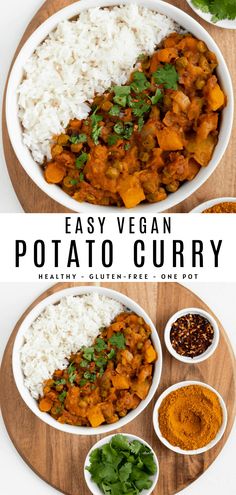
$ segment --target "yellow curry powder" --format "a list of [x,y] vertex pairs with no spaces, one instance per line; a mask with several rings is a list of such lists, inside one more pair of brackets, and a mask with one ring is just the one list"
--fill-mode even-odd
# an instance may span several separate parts
[[223,418],[221,405],[217,396],[214,392],[200,385],[190,385],[176,390],[170,393],[162,402],[158,412],[159,426],[161,432],[165,439],[171,444],[185,450],[195,450],[203,447],[212,441],[221,427]]
[[221,202],[223,203],[219,203],[211,207],[210,207],[203,211],[203,213],[236,213],[236,202]]

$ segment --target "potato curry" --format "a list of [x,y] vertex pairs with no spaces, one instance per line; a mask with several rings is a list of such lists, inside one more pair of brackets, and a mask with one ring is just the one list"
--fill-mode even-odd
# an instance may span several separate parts
[[70,121],[65,133],[55,137],[52,149],[52,160],[44,164],[44,174],[47,182],[57,184],[67,193],[77,201],[103,205],[124,206],[129,209],[143,202],[154,203],[165,199],[169,193],[173,193],[186,181],[192,180],[202,167],[206,167],[210,161],[218,139],[220,112],[226,104],[226,98],[220,86],[215,73],[217,62],[215,54],[208,49],[205,43],[188,34],[173,33],[165,39],[160,47],[150,56],[141,55],[127,85],[114,86],[100,96],[96,96],[92,104],[92,109],[87,119]]
[[51,378],[44,382],[43,397],[39,399],[39,409],[50,414],[55,419],[60,422],[72,425],[97,427],[103,423],[107,424],[114,423],[126,415],[131,410],[136,408],[142,400],[146,398],[152,383],[154,363],[157,359],[157,354],[150,339],[151,329],[142,318],[133,313],[125,312],[117,316],[111,325],[104,329],[91,347],[83,348],[78,352],[70,357],[68,368],[61,370],[56,370]]

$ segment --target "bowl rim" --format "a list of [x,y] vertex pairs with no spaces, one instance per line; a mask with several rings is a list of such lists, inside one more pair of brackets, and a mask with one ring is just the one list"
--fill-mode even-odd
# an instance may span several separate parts
[[[218,324],[215,318],[208,312],[200,308],[194,307],[188,307],[180,310],[174,313],[169,319],[166,324],[164,331],[164,338],[165,344],[170,354],[176,359],[184,363],[191,364],[196,364],[202,362],[206,360],[213,355],[219,344],[220,332]],[[208,319],[214,330],[214,335],[212,343],[206,350],[206,351],[198,356],[192,358],[187,356],[183,356],[177,353],[173,347],[170,340],[170,333],[172,324],[180,317],[190,313],[191,314],[198,314]]]
[[149,447],[154,457],[155,462],[157,467],[157,471],[155,475],[152,476],[153,480],[152,488],[143,490],[140,493],[140,495],[151,495],[158,481],[159,477],[160,470],[158,458],[153,448],[147,441],[140,437],[135,435],[124,432],[125,433],[118,433],[107,436],[99,440],[92,446],[87,454],[84,464],[84,477],[87,485],[90,491],[95,495],[102,495],[102,493],[98,487],[97,487],[96,483],[92,481],[90,473],[85,469],[89,464],[89,458],[92,451],[98,448],[107,443],[117,434],[121,434],[126,437],[130,440],[138,440],[144,444]]
[[[161,379],[162,367],[162,348],[157,329],[151,319],[146,312],[140,305],[130,298],[122,293],[111,289],[95,286],[85,286],[72,287],[60,290],[46,297],[33,307],[24,318],[19,327],[14,342],[12,354],[12,368],[14,380],[20,395],[28,408],[42,421],[52,427],[63,432],[78,435],[95,435],[107,433],[113,431],[126,425],[138,416],[149,404],[156,392]],[[151,338],[154,346],[158,354],[158,359],[155,364],[152,383],[147,397],[141,401],[137,408],[129,412],[126,416],[115,423],[102,425],[96,428],[90,427],[62,424],[55,420],[48,414],[41,412],[38,407],[36,399],[34,399],[27,388],[24,384],[24,379],[23,372],[21,367],[19,351],[24,340],[24,332],[43,310],[48,304],[54,304],[64,297],[71,295],[82,295],[92,292],[96,292],[121,302],[125,306],[144,318],[147,323],[151,328],[152,332]]]
[[[226,405],[224,400],[220,393],[213,387],[207,383],[195,380],[184,380],[186,381],[179,382],[172,385],[165,390],[162,393],[157,400],[153,409],[153,425],[157,436],[162,443],[168,448],[176,453],[184,455],[197,455],[206,452],[212,448],[220,441],[224,434],[227,426],[228,418],[228,414]],[[171,444],[165,439],[161,433],[159,426],[158,415],[158,411],[161,404],[164,398],[169,395],[173,391],[190,385],[199,385],[208,389],[214,392],[217,396],[219,400],[222,411],[223,418],[221,426],[214,439],[208,444],[204,447],[198,449],[192,450],[184,450]]]
[[[95,211],[101,213],[117,213],[117,207],[109,206],[92,205],[88,203],[80,203],[70,197],[56,185],[46,183],[39,165],[34,161],[30,152],[22,142],[22,130],[17,113],[18,108],[16,90],[22,78],[24,63],[35,49],[56,26],[63,19],[69,19],[83,11],[95,6],[101,7],[130,4],[130,0],[92,0],[80,0],[58,11],[41,24],[32,34],[24,44],[16,58],[10,72],[6,92],[6,119],[9,136],[15,153],[22,167],[37,186],[52,199],[72,211],[91,213]],[[225,60],[217,44],[207,31],[198,22],[185,12],[174,6],[161,0],[135,0],[131,2],[140,5],[169,16],[181,25],[188,26],[189,31],[206,42],[210,49],[215,52],[218,60],[220,76],[220,81],[227,95],[228,103],[222,113],[221,130],[219,134],[219,140],[214,150],[213,156],[207,167],[201,169],[193,180],[185,183],[174,193],[168,195],[166,199],[158,203],[139,205],[128,211],[124,206],[118,210],[122,213],[136,213],[161,212],[175,206],[186,199],[192,194],[210,177],[222,158],[227,147],[231,134],[234,111],[234,102],[232,80]]]
[[190,213],[203,213],[205,209],[216,205],[220,203],[227,202],[231,202],[235,203],[236,201],[236,197],[220,197],[212,199],[211,199],[199,204],[190,211]]

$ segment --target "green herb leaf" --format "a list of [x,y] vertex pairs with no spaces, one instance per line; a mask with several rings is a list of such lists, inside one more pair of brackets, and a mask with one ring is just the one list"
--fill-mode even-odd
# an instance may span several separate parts
[[67,371],[69,375],[75,371],[76,369],[75,365],[74,365],[73,361],[72,361],[69,366]]
[[109,340],[110,343],[116,347],[120,349],[124,349],[125,347],[125,339],[124,335],[120,332],[115,332]]
[[114,349],[112,348],[108,355],[107,356],[109,360],[113,359],[115,357],[116,353]]
[[120,112],[120,107],[117,105],[113,105],[109,111],[108,113],[112,116],[119,116]]
[[73,144],[83,143],[87,141],[87,137],[86,134],[82,133],[81,134],[72,136],[70,138],[70,142]]
[[63,391],[58,397],[58,398],[60,402],[64,402],[65,399],[67,394],[67,391]]
[[200,9],[202,12],[206,12],[212,14],[212,19],[211,17],[212,22],[216,22],[220,20],[227,19],[234,20],[236,17],[236,5],[235,0],[192,0],[193,5]]
[[144,73],[139,71],[135,71],[133,74],[133,81],[131,85],[132,90],[137,93],[139,93],[150,87],[150,83],[147,79]]
[[88,361],[84,359],[85,360],[82,360],[79,364],[80,367],[85,368],[89,365],[89,362]]
[[81,379],[79,383],[79,386],[83,387],[83,386],[87,384],[89,382],[85,379]]
[[102,338],[98,337],[97,336],[94,347],[97,352],[99,352],[106,349],[107,348],[107,344],[106,343]]
[[163,94],[162,91],[158,88],[157,88],[154,96],[150,97],[150,99],[153,105],[155,105],[163,98]]
[[138,122],[138,131],[140,132],[144,124],[144,118],[143,117],[139,117]]
[[91,382],[94,382],[96,379],[96,373],[92,373],[88,371],[86,371],[83,376],[85,379]]
[[78,182],[78,180],[76,179],[71,179],[70,181],[71,185],[76,185]]
[[110,135],[109,134],[107,142],[109,146],[115,145],[119,139],[119,136],[114,134]]
[[102,128],[102,127],[98,125],[100,121],[104,120],[103,119],[102,115],[99,115],[96,113],[98,109],[98,106],[91,115],[91,116],[92,129],[91,136],[93,140],[96,145],[98,144],[99,140],[98,141]]
[[90,361],[94,360],[94,347],[90,347],[88,348],[84,348],[83,351],[83,358],[86,360],[92,362]]
[[80,182],[81,181],[85,180],[84,179],[84,175],[81,171],[79,177]]
[[88,158],[88,154],[84,152],[83,151],[80,156],[76,158],[76,168],[79,169],[83,168],[84,164],[87,162]]
[[130,86],[125,86],[126,85],[122,86],[115,86],[112,88],[116,96],[128,96],[130,93]]
[[130,144],[129,143],[125,143],[124,146],[125,151],[129,150],[130,146]]
[[75,372],[73,375],[72,373],[69,377],[69,382],[72,384],[74,381],[77,375],[76,374]]
[[64,378],[54,381],[55,385],[62,385],[66,384],[66,380]]
[[119,135],[123,135],[122,134],[124,130],[124,126],[122,122],[119,122],[115,124],[113,128],[115,133]]
[[128,480],[130,475],[132,471],[132,464],[130,462],[126,462],[119,470],[119,478],[121,482],[127,481]]
[[107,360],[106,358],[101,356],[102,357],[97,357],[99,358],[95,359],[95,362],[96,366],[100,368],[105,366],[107,364]]
[[166,64],[163,66],[158,68],[156,72],[153,73],[153,77],[156,83],[158,84],[162,84],[165,89],[172,89],[177,90],[178,88],[177,84],[178,80],[178,74],[174,66],[170,64]]

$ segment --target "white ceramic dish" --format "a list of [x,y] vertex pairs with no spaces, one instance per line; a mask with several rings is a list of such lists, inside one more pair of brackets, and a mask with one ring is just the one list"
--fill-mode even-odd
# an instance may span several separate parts
[[[164,337],[166,346],[171,355],[181,362],[191,364],[195,364],[203,361],[209,358],[215,351],[218,345],[219,341],[219,328],[217,323],[215,319],[207,312],[199,308],[184,308],[173,315],[168,321],[165,328],[164,333]],[[183,356],[177,353],[171,344],[170,335],[172,324],[179,318],[187,314],[198,314],[206,318],[211,324],[214,330],[214,335],[212,343],[205,352],[198,356],[191,358],[192,357]]]
[[[145,311],[134,301],[121,293],[113,290],[100,287],[90,286],[81,286],[66,289],[57,292],[43,300],[33,308],[22,322],[15,339],[12,357],[12,365],[14,378],[19,392],[22,398],[26,404],[35,415],[44,422],[53,427],[63,432],[81,435],[95,435],[110,432],[126,425],[140,414],[146,407],[154,396],[160,381],[162,366],[162,353],[161,344],[157,332],[153,323]],[[46,413],[41,412],[38,407],[37,401],[32,397],[29,391],[25,386],[23,373],[21,367],[19,351],[24,341],[24,334],[31,324],[49,304],[55,304],[63,297],[71,295],[74,296],[90,293],[96,292],[107,297],[117,300],[130,310],[143,317],[148,325],[151,327],[152,333],[151,337],[154,346],[158,354],[158,359],[155,365],[152,384],[146,399],[142,400],[136,409],[131,411],[117,422],[113,424],[102,425],[96,428],[88,427],[84,427],[61,424]]]
[[[177,453],[185,455],[193,455],[200,454],[209,450],[213,447],[219,442],[223,435],[225,431],[227,424],[227,409],[224,401],[222,397],[214,388],[207,384],[203,382],[195,381],[185,381],[174,384],[170,387],[164,391],[158,399],[154,407],[153,414],[153,423],[155,431],[158,437],[163,444],[171,450]],[[209,444],[204,447],[200,448],[196,450],[184,450],[179,448],[172,445],[165,439],[161,433],[159,426],[158,417],[158,411],[161,404],[164,398],[172,392],[182,387],[188,386],[189,385],[199,385],[204,387],[212,391],[216,394],[219,399],[222,410],[223,418],[222,424],[216,436]]]
[[227,19],[221,20],[217,22],[216,23],[211,21],[212,16],[210,13],[206,13],[201,10],[193,5],[192,0],[186,0],[188,4],[196,14],[204,20],[211,24],[220,28],[229,29],[236,29],[236,18],[235,20],[231,20]]
[[[79,203],[64,192],[56,185],[50,185],[44,179],[41,167],[35,163],[29,150],[22,142],[22,128],[18,117],[17,88],[23,77],[23,68],[27,60],[36,48],[57,25],[60,21],[71,18],[77,15],[83,10],[94,7],[104,7],[130,3],[130,0],[123,0],[119,2],[115,0],[81,0],[59,11],[44,22],[31,36],[26,42],[17,57],[11,71],[8,84],[6,98],[6,117],[8,130],[12,145],[19,161],[27,173],[37,186],[51,198],[67,208],[79,212],[102,214],[107,213],[117,213],[117,207],[109,207],[93,205],[86,203]],[[209,34],[198,22],[181,10],[168,3],[158,0],[132,0],[134,2],[169,16],[191,33],[205,42],[210,50],[216,54],[219,64],[217,72],[220,82],[227,96],[228,103],[222,114],[219,139],[212,158],[208,166],[202,168],[193,180],[182,185],[176,192],[169,195],[166,199],[159,203],[149,204],[142,204],[132,209],[132,213],[162,212],[176,205],[185,199],[198,189],[209,177],[213,172],[223,156],[228,144],[232,127],[234,103],[232,83],[228,69],[222,54],[217,45]],[[126,208],[120,208],[121,213],[127,212]]]
[[[91,452],[97,448],[99,448],[109,442],[114,435],[110,435],[102,439],[95,444],[90,450],[86,458],[84,466],[84,473],[85,478],[87,485],[89,489],[93,495],[104,495],[96,484],[91,478],[90,472],[85,469],[85,467],[90,465],[89,459]],[[159,475],[159,465],[157,457],[154,451],[150,445],[140,437],[128,434],[124,434],[128,439],[129,441],[138,440],[150,448],[154,457],[157,466],[157,470],[156,474],[149,478],[153,480],[152,488],[144,490],[139,495],[151,495],[157,483]]]
[[212,199],[203,203],[202,203],[194,208],[190,213],[201,213],[205,210],[220,203],[225,202],[231,202],[236,203],[236,198],[234,197],[221,197],[223,198],[218,198]]

